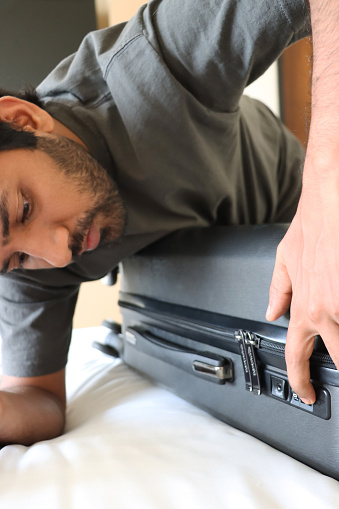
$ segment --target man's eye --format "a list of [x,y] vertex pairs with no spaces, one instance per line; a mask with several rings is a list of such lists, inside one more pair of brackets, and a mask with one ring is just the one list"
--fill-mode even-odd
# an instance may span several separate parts
[[24,223],[25,223],[29,216],[30,212],[30,205],[29,203],[23,195],[23,212],[21,222]]

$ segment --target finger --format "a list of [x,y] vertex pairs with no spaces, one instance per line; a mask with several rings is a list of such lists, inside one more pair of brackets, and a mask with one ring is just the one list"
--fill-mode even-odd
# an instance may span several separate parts
[[336,366],[337,370],[339,370],[339,326],[337,322],[330,319],[326,324],[321,326],[319,333],[324,343],[331,358]]
[[299,327],[295,327],[291,319],[287,335],[285,354],[287,369],[287,373],[290,385],[303,402],[307,404],[313,404],[316,399],[315,391],[310,381],[310,369],[309,360],[312,354],[314,346],[314,333],[309,332],[307,336],[307,331]]
[[278,247],[276,260],[269,292],[269,303],[265,318],[269,321],[273,321],[277,319],[288,311],[291,302],[292,294],[292,286],[291,281],[281,254]]

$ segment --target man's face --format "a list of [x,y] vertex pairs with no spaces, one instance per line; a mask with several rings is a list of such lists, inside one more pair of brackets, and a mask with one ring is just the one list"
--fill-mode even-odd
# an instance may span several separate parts
[[104,169],[83,150],[80,158],[74,148],[75,143],[63,138],[62,146],[73,153],[66,171],[59,166],[52,158],[43,151],[38,149],[33,151],[23,149],[0,152],[0,272],[5,273],[16,268],[35,269],[63,267],[69,264],[73,257],[94,249],[101,243],[116,240],[122,233],[125,222],[125,211],[114,184]]

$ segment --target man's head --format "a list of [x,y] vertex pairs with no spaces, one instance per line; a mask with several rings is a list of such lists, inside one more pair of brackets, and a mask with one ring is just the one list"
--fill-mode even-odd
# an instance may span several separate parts
[[79,139],[64,126],[56,121],[35,102],[27,101],[19,97],[3,96],[0,100],[0,272],[3,273],[20,266],[29,269],[61,267],[70,263],[73,257],[85,251],[94,249],[101,243],[115,240],[121,236],[125,224],[126,216],[123,204],[115,184],[98,162],[90,156]]

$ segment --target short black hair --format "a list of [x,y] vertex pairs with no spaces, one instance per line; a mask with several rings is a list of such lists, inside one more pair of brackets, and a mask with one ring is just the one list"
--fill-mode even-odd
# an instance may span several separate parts
[[33,150],[37,148],[37,138],[33,132],[24,130],[13,124],[9,122],[5,121],[0,121],[0,151],[19,149],[28,149]]
[[[0,120],[0,151],[19,149],[30,149],[32,150],[37,148],[37,140],[35,134],[32,132],[24,130],[12,123]],[[34,88],[29,87],[25,90],[13,92],[4,88],[0,88],[0,97],[7,96],[11,96],[28,101],[42,108],[43,106]]]
[[26,89],[15,91],[0,87],[0,97],[6,96],[10,96],[25,100],[34,104],[40,107],[41,108],[43,108],[43,105],[34,87],[28,86]]

